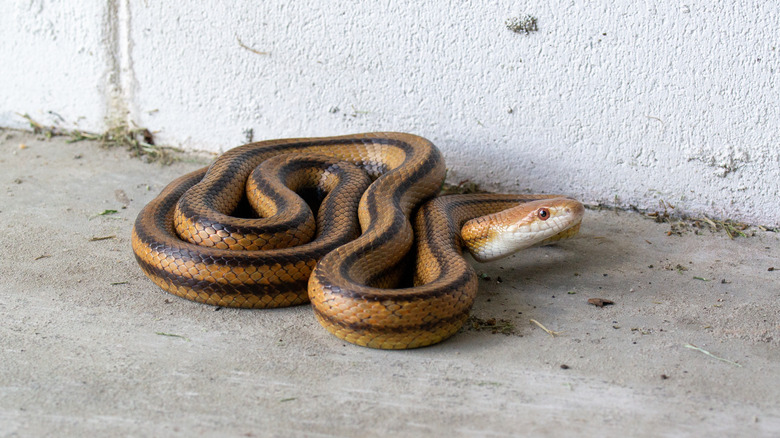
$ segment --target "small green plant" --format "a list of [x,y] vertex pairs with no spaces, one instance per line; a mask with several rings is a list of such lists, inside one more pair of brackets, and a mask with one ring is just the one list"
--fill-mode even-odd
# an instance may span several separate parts
[[154,144],[154,140],[152,134],[148,129],[142,128],[131,128],[126,125],[119,125],[108,130],[104,133],[100,134],[94,134],[77,131],[73,131],[69,133],[71,138],[67,141],[71,143],[86,140],[90,140],[99,141],[103,147],[109,148],[118,147],[123,147],[129,150],[134,157],[148,157],[149,161],[160,162],[163,164],[170,164],[175,160],[170,153],[173,148],[162,147]]
[[45,136],[48,140],[55,136],[69,136],[68,143],[73,143],[86,140],[98,141],[104,147],[124,147],[131,151],[132,155],[136,157],[147,157],[149,161],[169,164],[176,160],[170,152],[179,150],[174,148],[155,145],[152,133],[146,128],[132,128],[125,123],[111,128],[102,134],[98,134],[77,130],[68,131],[55,126],[46,126],[34,120],[27,114],[18,114],[27,120],[34,134]]

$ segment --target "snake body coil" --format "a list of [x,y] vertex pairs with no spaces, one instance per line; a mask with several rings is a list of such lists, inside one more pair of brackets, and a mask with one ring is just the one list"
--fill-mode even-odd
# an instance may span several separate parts
[[[374,133],[326,138],[273,140],[245,145],[226,152],[210,168],[198,170],[172,182],[138,214],[131,241],[137,259],[145,274],[166,291],[192,300],[220,306],[261,308],[289,306],[311,301],[317,320],[334,335],[356,344],[378,348],[414,348],[437,343],[455,333],[465,321],[477,291],[477,275],[462,256],[462,245],[467,244],[478,259],[500,257],[497,248],[523,239],[522,247],[576,234],[583,207],[574,200],[559,197],[510,195],[463,195],[437,198],[418,209],[415,238],[409,218],[413,210],[438,192],[445,174],[444,160],[436,147],[423,138],[403,133]],[[414,244],[417,252],[414,287],[393,289],[404,272],[403,261]],[[260,218],[237,218],[230,216],[246,198]],[[310,209],[293,192],[309,193],[320,204],[315,222]],[[495,227],[488,218],[502,215],[516,218]],[[533,230],[534,238],[521,237],[520,226]],[[465,223],[471,231],[460,233]],[[521,212],[504,213],[522,207]],[[471,236],[464,242],[461,234]]]

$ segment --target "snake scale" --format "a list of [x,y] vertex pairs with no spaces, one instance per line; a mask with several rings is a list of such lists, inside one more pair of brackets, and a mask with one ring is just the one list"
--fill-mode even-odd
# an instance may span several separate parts
[[[439,150],[426,139],[406,133],[370,133],[336,137],[271,140],[247,144],[227,151],[208,167],[175,179],[139,213],[132,232],[132,249],[144,273],[165,291],[191,300],[219,306],[254,308],[282,307],[311,302],[316,319],[332,334],[355,344],[384,349],[414,348],[435,344],[453,335],[464,324],[477,292],[477,275],[462,255],[464,245],[480,262],[501,257],[519,249],[569,237],[577,233],[583,213],[582,204],[570,198],[545,195],[454,195],[435,198],[445,177],[445,162]],[[413,270],[413,284],[403,279]],[[414,228],[410,218],[417,209]]]

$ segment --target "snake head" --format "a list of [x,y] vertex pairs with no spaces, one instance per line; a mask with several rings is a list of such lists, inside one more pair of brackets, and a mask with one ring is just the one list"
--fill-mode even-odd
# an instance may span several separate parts
[[578,231],[584,212],[584,206],[573,198],[557,197],[530,201],[500,212],[470,220],[462,227],[461,234],[465,245],[476,261],[484,262],[506,257],[522,249],[537,245],[543,245],[574,236]]

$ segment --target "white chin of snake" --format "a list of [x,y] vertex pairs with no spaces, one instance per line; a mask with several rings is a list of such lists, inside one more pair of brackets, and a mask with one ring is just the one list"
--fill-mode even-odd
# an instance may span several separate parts
[[510,225],[502,232],[485,244],[479,254],[471,254],[479,262],[488,262],[509,256],[520,250],[533,246],[579,223],[575,214],[560,213],[544,221],[534,221],[529,224],[521,225]]

